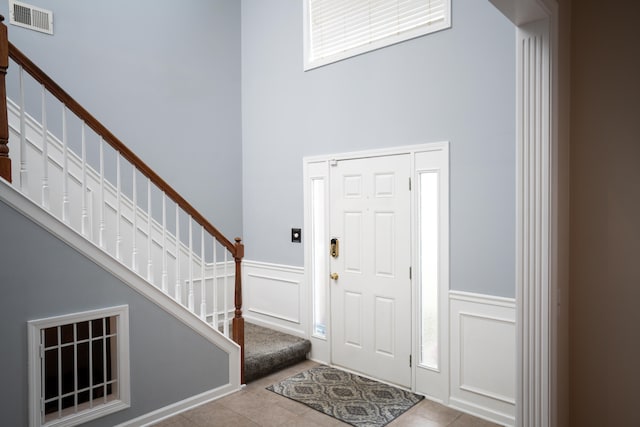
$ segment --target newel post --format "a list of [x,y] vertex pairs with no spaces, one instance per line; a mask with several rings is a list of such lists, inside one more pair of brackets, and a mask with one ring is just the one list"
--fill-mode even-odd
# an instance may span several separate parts
[[6,84],[5,79],[9,63],[9,54],[7,27],[2,21],[4,21],[4,17],[0,15],[0,176],[11,183],[11,160],[9,156],[9,149],[8,145],[9,139],[9,132],[6,97]]
[[244,354],[245,350],[244,345],[244,319],[242,315],[242,272],[241,265],[244,254],[244,246],[240,238],[235,238],[235,252],[234,256],[235,264],[235,313],[232,324],[232,328],[233,340],[240,346],[241,352],[241,383],[244,384]]

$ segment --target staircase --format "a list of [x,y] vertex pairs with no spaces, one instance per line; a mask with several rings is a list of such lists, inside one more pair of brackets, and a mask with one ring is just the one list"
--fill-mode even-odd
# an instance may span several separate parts
[[305,360],[311,348],[311,341],[266,328],[247,322],[245,325],[245,382],[250,382]]
[[[244,322],[242,314],[242,260],[245,250],[239,237],[232,243],[159,176],[7,39],[7,28],[0,20],[0,74],[7,74],[7,68],[17,75],[19,100],[7,99],[4,75],[0,80],[0,106],[0,179],[12,184],[14,190],[35,204],[29,210],[40,209],[58,220],[60,226],[68,227],[113,259],[148,286],[160,290],[181,310],[185,309],[193,315],[186,319],[179,309],[175,311],[187,322],[203,322],[215,333],[219,333],[238,344],[240,357],[240,383],[251,381],[306,359],[312,344],[307,340]],[[26,79],[35,80],[41,86],[42,107],[37,111],[29,111],[25,103],[24,88]],[[55,134],[48,125],[47,115],[53,97],[62,104],[62,134]],[[154,296],[154,292],[142,291],[146,296]],[[0,193],[0,198],[6,199],[7,195]],[[78,122],[81,128],[72,129]]]
[[[0,179],[12,184],[14,190],[57,221],[60,227],[68,227],[135,275],[155,292],[141,291],[145,295],[156,295],[156,303],[180,316],[186,322],[206,324],[212,340],[235,340],[237,350],[231,351],[240,355],[239,376],[230,372],[229,378],[239,377],[243,384],[244,320],[242,313],[242,261],[244,249],[241,239],[229,240],[155,172],[7,39],[7,28],[0,17],[0,99],[7,99],[0,103]],[[25,100],[25,85],[41,87],[41,108],[27,107]],[[8,69],[16,77],[18,100],[8,100],[5,78]],[[52,104],[62,110],[62,123],[51,127]],[[236,366],[235,355],[230,353],[230,366]],[[16,199],[13,191],[0,195]],[[54,133],[51,128],[62,129]],[[192,315],[184,316],[185,310]]]

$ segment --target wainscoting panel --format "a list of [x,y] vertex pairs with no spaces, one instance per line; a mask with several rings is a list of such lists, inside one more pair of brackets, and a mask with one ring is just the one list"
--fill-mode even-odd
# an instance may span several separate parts
[[306,336],[307,299],[304,285],[304,269],[300,267],[286,266],[245,260],[243,264],[243,283],[244,315],[247,321],[302,337]]
[[515,300],[511,299],[454,291],[449,292],[450,303],[451,351],[451,387],[450,406],[507,425],[515,425],[516,377],[516,340],[515,317]]

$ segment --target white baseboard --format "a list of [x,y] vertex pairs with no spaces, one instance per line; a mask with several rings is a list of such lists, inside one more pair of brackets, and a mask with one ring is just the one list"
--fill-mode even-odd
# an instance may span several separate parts
[[117,425],[116,427],[143,426],[148,426],[181,413],[238,391],[238,388],[228,384],[202,393],[164,407],[136,418]]
[[497,297],[454,291],[450,291],[450,380],[450,406],[468,413],[505,425],[515,425],[516,379],[516,348],[515,299]]
[[246,320],[256,324],[298,336],[307,337],[307,291],[304,285],[304,268],[244,260],[243,265],[243,314]]

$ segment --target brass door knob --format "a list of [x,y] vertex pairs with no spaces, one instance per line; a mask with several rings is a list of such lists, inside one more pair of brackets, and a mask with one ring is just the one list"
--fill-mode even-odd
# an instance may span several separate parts
[[331,279],[334,280],[338,280],[339,276],[338,273],[331,273],[330,276]]

